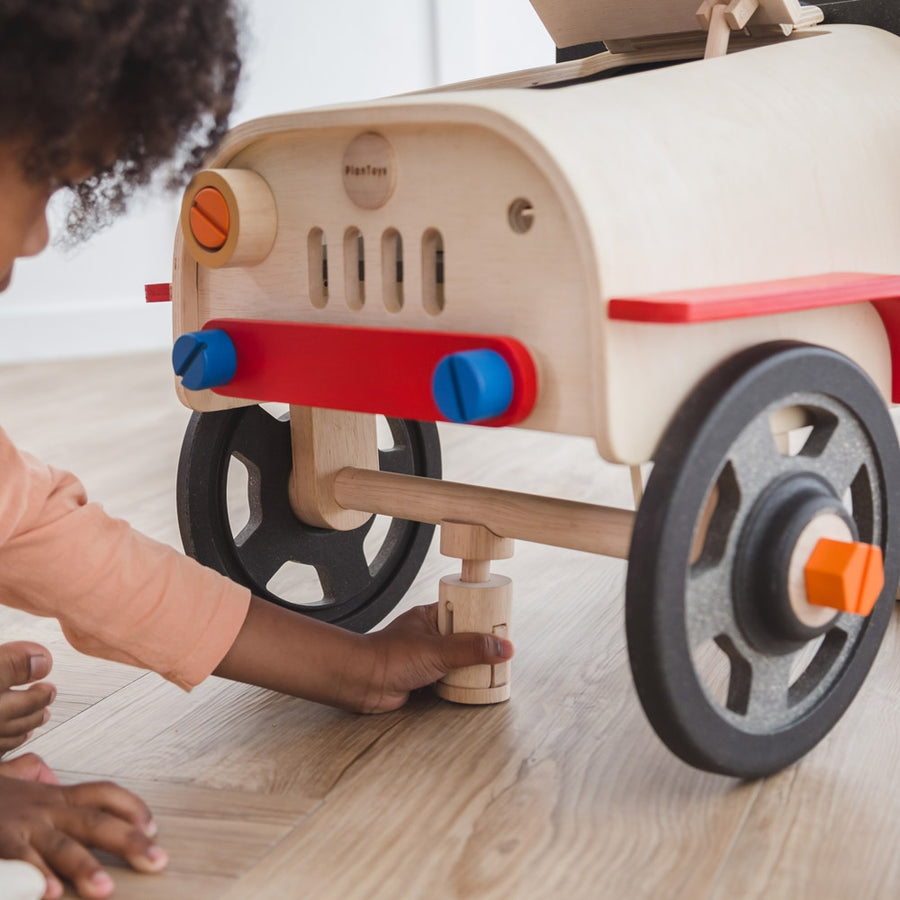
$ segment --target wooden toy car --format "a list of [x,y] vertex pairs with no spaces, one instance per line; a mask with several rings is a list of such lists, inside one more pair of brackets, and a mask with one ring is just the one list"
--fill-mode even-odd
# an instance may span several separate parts
[[[444,551],[463,560],[462,575],[441,585],[442,628],[508,627],[508,585],[488,570],[516,538],[627,558],[626,636],[637,691],[654,729],[680,758],[706,770],[749,777],[773,772],[802,756],[834,726],[864,680],[890,618],[900,576],[900,454],[887,403],[900,399],[900,39],[884,29],[823,21],[828,9],[775,0],[573,3],[533,1],[560,47],[606,41],[607,50],[551,67],[378,102],[282,115],[240,125],[186,189],[172,287],[180,397],[195,413],[186,436],[179,472],[179,512],[186,550],[271,600],[353,629],[370,629],[396,605],[418,571],[436,524],[443,524]],[[654,463],[638,512],[444,482],[435,424],[445,420],[593,436],[603,459],[634,467]],[[508,697],[508,671],[448,676],[444,694],[469,703]],[[245,520],[233,522],[228,499],[237,462],[247,471]],[[291,566],[313,574],[311,594],[287,594],[278,581]],[[722,692],[705,675],[708,661],[728,670]],[[290,404],[289,420],[268,414],[268,402]],[[385,417],[391,436],[378,442],[375,414]],[[372,514],[389,518],[389,527],[375,535]]]

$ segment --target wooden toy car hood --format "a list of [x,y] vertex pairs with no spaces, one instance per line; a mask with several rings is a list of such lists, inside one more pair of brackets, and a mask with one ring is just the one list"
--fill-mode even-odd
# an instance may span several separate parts
[[[864,26],[838,26],[804,37],[728,56],[551,90],[491,90],[420,94],[273,116],[243,124],[232,131],[209,166],[239,165],[252,144],[329,128],[377,129],[410,124],[484,127],[508,140],[529,157],[564,202],[585,261],[598,268],[598,297],[789,276],[799,272],[863,266],[884,270],[900,268],[900,179],[895,162],[900,138],[900,107],[896,102],[896,85],[900,83],[900,38]],[[864,208],[887,226],[861,234],[843,224],[849,211]],[[472,160],[472,179],[477,179],[478,160]]]

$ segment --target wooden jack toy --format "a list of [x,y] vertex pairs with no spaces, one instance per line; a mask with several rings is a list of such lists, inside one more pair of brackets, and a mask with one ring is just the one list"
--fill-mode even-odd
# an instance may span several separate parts
[[[631,0],[624,2],[533,0],[565,63],[384,101],[281,115],[237,127],[185,192],[172,284],[149,292],[173,300],[179,397],[193,410],[177,474],[179,517],[186,550],[272,601],[348,628],[369,630],[396,606],[418,572],[437,524],[443,553],[462,561],[461,574],[440,581],[441,630],[509,631],[511,585],[489,567],[512,552],[512,540],[533,541],[628,559],[625,607],[629,657],[640,701],[659,737],[684,761],[710,771],[750,778],[774,772],[804,755],[835,725],[865,679],[892,612],[900,574],[900,451],[887,404],[900,401],[900,38],[897,5],[870,0],[803,6],[794,0]],[[632,468],[638,511],[443,481],[436,421],[592,436],[603,459]],[[463,702],[497,702],[510,696],[509,666],[452,673],[437,687],[440,695]]]
[[[438,616],[439,631],[443,634],[474,632],[497,634],[502,637],[510,637],[512,605],[512,584],[510,578],[490,572],[490,561],[512,557],[514,548],[513,541],[499,537],[482,526],[445,521],[441,523],[440,544],[441,554],[463,560],[460,576],[444,576],[440,582]],[[451,672],[437,684],[437,693],[446,699],[462,703],[483,704],[507,700],[510,696],[510,662],[494,666],[475,666]]]

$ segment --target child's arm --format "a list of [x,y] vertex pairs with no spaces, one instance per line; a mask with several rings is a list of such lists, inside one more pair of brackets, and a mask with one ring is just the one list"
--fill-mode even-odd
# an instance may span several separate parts
[[474,634],[440,635],[437,628],[437,604],[412,609],[378,632],[360,635],[308,618],[253,596],[244,625],[214,674],[350,710],[371,713],[388,711],[404,705],[411,691],[436,681],[452,669],[481,664],[498,664],[513,656],[513,645],[507,640],[490,635]]
[[82,898],[108,897],[114,886],[88,848],[92,847],[109,852],[126,860],[138,871],[157,872],[166,867],[167,855],[151,841],[156,829],[148,809],[139,798],[119,786],[106,782],[59,786],[50,770],[32,753],[0,765],[0,858],[24,860],[36,866],[47,879],[46,898],[59,898],[64,893],[59,877],[70,880]]
[[410,691],[439,679],[449,670],[471,665],[501,663],[513,654],[509,642],[486,635],[439,635],[434,606],[411,611],[382,631],[364,637],[321,623],[249,595],[249,591],[159,542],[150,540],[88,501],[82,486],[73,475],[53,469],[18,451],[0,430],[0,517],[0,601],[35,614],[58,618],[69,641],[82,652],[150,668],[185,688],[198,684],[215,668],[216,674],[352,710],[383,711],[403,705]]

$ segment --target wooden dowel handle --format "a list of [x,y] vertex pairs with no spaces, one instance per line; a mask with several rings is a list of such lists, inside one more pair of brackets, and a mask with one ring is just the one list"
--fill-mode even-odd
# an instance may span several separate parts
[[627,559],[635,514],[629,510],[420,477],[349,467],[338,471],[333,482],[336,502],[345,508],[433,524],[449,519],[460,522],[479,523],[500,536]]

